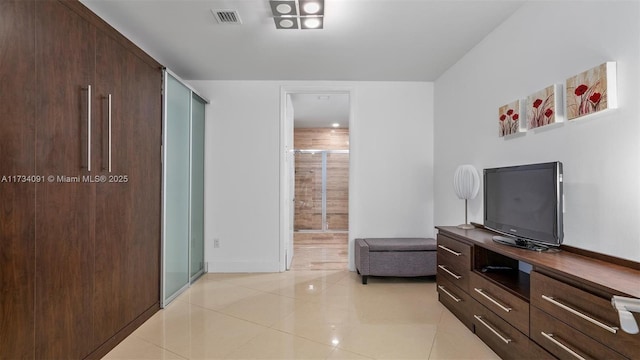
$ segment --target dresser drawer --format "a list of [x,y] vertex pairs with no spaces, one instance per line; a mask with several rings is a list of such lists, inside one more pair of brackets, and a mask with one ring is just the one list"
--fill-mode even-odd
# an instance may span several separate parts
[[601,343],[583,334],[577,330],[552,317],[539,309],[531,307],[531,338],[560,359],[569,359],[573,360],[581,358],[588,359],[606,359],[610,360],[627,358],[609,348]]
[[481,304],[492,311],[515,327],[527,336],[529,333],[529,303],[504,289],[473,271],[470,275],[470,294]]
[[479,337],[503,359],[536,359],[545,358],[540,356],[540,351],[532,353],[531,349],[537,346],[524,334],[509,324],[493,312],[479,303],[474,310],[472,319],[476,335]]
[[438,239],[437,258],[438,265],[437,272],[437,276],[448,280],[465,291],[468,291],[469,285],[469,275],[471,267],[471,246],[445,236],[439,234],[437,238]]
[[606,299],[558,280],[552,278],[535,271],[531,275],[531,305],[541,309],[545,312],[603,344],[632,359],[640,359],[640,334],[632,335],[619,329],[619,320],[617,311],[612,307],[610,299]]
[[473,332],[472,318],[473,320],[473,310],[477,305],[471,296],[444,278],[438,277],[437,282],[438,300],[446,307],[466,326]]

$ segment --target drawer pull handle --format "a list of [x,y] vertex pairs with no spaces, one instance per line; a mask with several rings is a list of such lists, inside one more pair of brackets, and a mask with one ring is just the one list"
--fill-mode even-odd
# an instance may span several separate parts
[[507,344],[508,344],[513,341],[512,340],[503,336],[499,332],[494,329],[487,323],[483,320],[481,316],[475,315],[474,314],[474,318],[475,318],[483,325],[498,337],[504,342]]
[[564,350],[575,357],[576,359],[585,360],[587,360],[585,358],[581,356],[573,350],[559,341],[555,339],[553,334],[548,334],[544,332],[541,332],[542,335],[550,341]]
[[512,309],[512,308],[505,306],[496,300],[491,297],[486,293],[485,293],[483,289],[478,288],[474,288],[475,291],[491,302],[499,307],[506,312],[510,312]]
[[438,285],[438,288],[444,292],[444,293],[450,297],[456,302],[459,302],[463,299],[458,298],[448,291],[444,286],[440,285]]
[[616,327],[610,326],[599,321],[595,319],[590,316],[586,315],[581,312],[570,307],[554,299],[553,297],[547,296],[543,294],[541,297],[545,300],[573,314],[598,326],[616,335],[618,328]]
[[458,280],[462,278],[462,276],[456,274],[449,270],[444,266],[442,265],[438,265],[438,267],[453,277]]
[[438,245],[438,247],[446,251],[455,255],[456,256],[461,256],[462,254],[463,253],[457,252],[449,248],[442,245]]

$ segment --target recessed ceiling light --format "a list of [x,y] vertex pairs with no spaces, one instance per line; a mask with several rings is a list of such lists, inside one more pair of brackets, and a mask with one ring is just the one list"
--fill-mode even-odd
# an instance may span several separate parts
[[281,19],[279,23],[281,27],[286,28],[291,28],[294,26],[294,22],[292,20],[288,19]]
[[276,6],[276,10],[281,14],[285,15],[289,14],[292,10],[292,7],[288,4],[280,4]]
[[321,19],[319,18],[307,18],[303,20],[303,26],[302,28],[310,29],[314,29],[320,27],[321,23]]
[[340,126],[340,124],[338,123],[334,123],[333,122],[332,127],[336,128]]
[[311,2],[304,4],[303,9],[306,13],[311,14],[316,14],[320,9],[321,8],[319,3],[315,2]]

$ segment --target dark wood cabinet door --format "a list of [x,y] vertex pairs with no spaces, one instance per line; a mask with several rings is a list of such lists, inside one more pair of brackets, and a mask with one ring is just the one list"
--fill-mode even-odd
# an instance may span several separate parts
[[162,73],[160,67],[152,67],[129,52],[126,71],[127,84],[123,84],[122,93],[123,98],[128,100],[128,113],[125,119],[129,124],[129,147],[121,150],[127,152],[129,159],[127,173],[131,190],[130,194],[132,210],[132,237],[127,250],[129,267],[129,288],[132,290],[127,300],[130,305],[128,316],[133,317],[152,307],[159,308],[160,294],[161,200],[161,155],[162,123],[161,104]]
[[116,174],[125,174],[129,166],[126,148],[130,147],[128,134],[127,123],[123,118],[127,110],[123,108],[122,83],[126,81],[124,72],[125,66],[126,50],[102,32],[96,32],[96,100],[97,136],[100,147],[96,159],[100,167],[99,171],[105,182],[96,184],[96,243],[95,270],[96,282],[94,290],[94,322],[96,345],[102,344],[127,324],[128,290],[129,275],[127,271],[128,245],[132,235],[132,225],[131,188],[128,182],[111,182],[110,177]]
[[[96,174],[97,165],[88,171],[87,157],[89,152],[88,120],[89,102],[87,86],[93,85],[94,53],[93,41],[95,30],[89,23],[58,1],[36,1],[36,74],[38,86],[36,133],[36,172],[49,178],[36,186],[36,304],[35,308],[36,328],[36,359],[84,358],[91,351],[92,325],[93,302],[94,252],[93,221],[95,196],[93,183],[81,183],[81,177]],[[96,141],[91,141],[91,153],[97,150]]]
[[[34,1],[0,0],[0,270],[0,359],[21,359],[34,357],[34,326],[35,256],[35,184],[17,175],[36,175],[34,150],[35,136],[35,76],[34,72],[35,50]],[[36,177],[28,180],[38,181],[42,180]]]
[[160,185],[161,71],[151,67],[107,34],[98,32],[96,36],[96,85],[100,104],[96,115],[100,120],[100,150],[96,160],[101,166],[101,174],[106,178],[106,182],[96,184],[96,276],[94,318],[96,343],[100,345],[148,309],[159,303]]
[[[0,245],[0,359],[70,359],[103,354],[156,310],[159,302],[160,207],[161,71],[156,63],[76,1],[40,0],[0,0]],[[112,128],[108,127],[109,93],[111,97]]]

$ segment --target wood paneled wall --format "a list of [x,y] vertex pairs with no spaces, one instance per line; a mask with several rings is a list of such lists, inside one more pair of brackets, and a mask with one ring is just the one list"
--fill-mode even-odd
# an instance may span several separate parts
[[322,150],[349,150],[349,129],[315,128],[301,128],[294,130],[294,149],[299,150],[309,149]]

